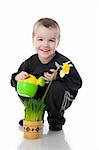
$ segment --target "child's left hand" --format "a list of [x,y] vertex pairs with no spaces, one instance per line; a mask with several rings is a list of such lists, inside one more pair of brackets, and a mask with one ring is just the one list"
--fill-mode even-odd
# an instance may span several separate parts
[[56,76],[57,74],[55,69],[50,69],[49,72],[44,72],[44,78],[46,81],[46,83],[49,83],[49,81],[57,79],[56,78]]

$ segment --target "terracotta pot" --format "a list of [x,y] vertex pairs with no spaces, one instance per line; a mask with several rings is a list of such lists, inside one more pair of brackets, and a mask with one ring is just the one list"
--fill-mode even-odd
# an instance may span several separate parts
[[32,121],[28,121],[24,120],[23,122],[24,132],[24,138],[31,139],[36,139],[41,137],[42,129],[41,131],[42,127],[42,121],[38,121],[34,122]]

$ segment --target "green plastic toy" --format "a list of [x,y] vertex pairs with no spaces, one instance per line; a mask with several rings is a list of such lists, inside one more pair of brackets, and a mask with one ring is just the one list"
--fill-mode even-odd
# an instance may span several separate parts
[[37,79],[36,77],[30,74],[29,73],[29,77],[23,80],[18,81],[17,84],[17,93],[21,96],[27,97],[31,97],[35,96],[36,93],[38,89],[38,85],[39,86],[43,87],[45,85],[45,81],[43,77],[42,76]]

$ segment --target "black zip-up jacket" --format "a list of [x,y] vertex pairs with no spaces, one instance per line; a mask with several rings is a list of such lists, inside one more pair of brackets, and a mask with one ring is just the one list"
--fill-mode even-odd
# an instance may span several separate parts
[[[56,51],[56,53],[54,57],[53,57],[51,61],[46,64],[42,64],[39,59],[37,54],[32,55],[32,56],[22,63],[21,65],[16,73],[12,74],[11,81],[11,85],[16,88],[17,82],[15,79],[15,76],[22,71],[24,71],[37,77],[37,78],[44,75],[44,72],[48,72],[51,69],[56,69],[55,62],[59,63],[61,65],[66,62],[70,60],[69,59]],[[57,74],[56,80],[63,82],[66,87],[67,88],[68,88],[70,92],[73,96],[74,99],[77,94],[78,90],[82,85],[82,81],[80,76],[72,62],[70,63],[74,66],[72,68],[71,66],[70,73],[66,75],[62,78],[60,78],[59,74]]]

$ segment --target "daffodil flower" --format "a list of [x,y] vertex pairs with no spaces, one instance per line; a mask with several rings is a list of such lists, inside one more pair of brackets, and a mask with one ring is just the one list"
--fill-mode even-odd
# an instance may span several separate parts
[[62,64],[64,65],[60,67],[63,69],[60,71],[60,77],[62,78],[66,75],[64,74],[69,74],[70,70],[70,66],[71,67],[74,65],[70,64],[69,65],[70,61],[67,62]]

